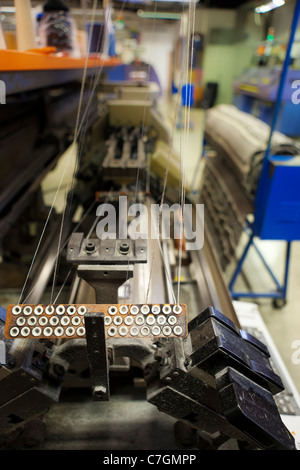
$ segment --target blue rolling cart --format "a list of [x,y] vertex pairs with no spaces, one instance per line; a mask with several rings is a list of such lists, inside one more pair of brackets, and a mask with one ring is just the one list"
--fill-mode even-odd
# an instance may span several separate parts
[[[281,107],[282,96],[290,63],[291,51],[300,16],[300,0],[297,0],[291,30],[285,61],[283,67],[280,84],[271,127],[270,135],[263,163],[254,206],[254,222],[247,222],[245,230],[249,238],[243,253],[239,261],[229,284],[229,289],[233,299],[243,298],[272,298],[275,307],[280,308],[286,304],[291,248],[291,243],[300,239],[300,156],[291,157],[271,155],[271,145],[273,133],[276,128],[277,121]],[[244,262],[251,247],[255,249],[263,264],[276,286],[276,290],[265,293],[257,292],[235,292],[234,285],[242,269]],[[286,242],[286,251],[284,277],[282,284],[278,280],[255,242],[255,237],[264,240],[281,240]]]

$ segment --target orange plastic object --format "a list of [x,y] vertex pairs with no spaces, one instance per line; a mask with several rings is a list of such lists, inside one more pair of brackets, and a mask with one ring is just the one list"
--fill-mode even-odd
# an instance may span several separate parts
[[97,55],[90,56],[88,59],[84,58],[75,58],[64,55],[60,53],[55,53],[55,48],[44,48],[42,49],[36,49],[28,51],[0,50],[0,72],[47,70],[82,69],[87,65],[88,68],[95,68],[100,66],[113,67],[121,64],[120,60],[117,58],[104,59]]

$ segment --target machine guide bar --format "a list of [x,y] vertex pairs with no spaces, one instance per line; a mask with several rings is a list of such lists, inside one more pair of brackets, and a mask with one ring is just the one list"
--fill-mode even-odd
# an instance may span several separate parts
[[19,305],[10,305],[7,310],[5,333],[6,338],[13,339],[18,338],[39,339],[43,338],[54,339],[62,338],[69,339],[82,338],[86,337],[86,318],[92,314],[96,317],[104,314],[105,338],[157,338],[186,337],[188,333],[187,322],[187,307],[183,304],[104,304],[80,304],[40,305],[23,304]]
[[85,323],[87,343],[87,352],[90,368],[92,384],[93,398],[94,401],[109,401],[109,368],[108,355],[106,345],[104,313],[100,312],[87,312],[85,315]]

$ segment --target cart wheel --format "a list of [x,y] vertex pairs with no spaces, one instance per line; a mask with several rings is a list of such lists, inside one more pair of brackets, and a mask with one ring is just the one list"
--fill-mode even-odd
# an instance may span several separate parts
[[273,300],[273,307],[276,309],[281,309],[287,304],[287,300],[283,298],[277,298]]

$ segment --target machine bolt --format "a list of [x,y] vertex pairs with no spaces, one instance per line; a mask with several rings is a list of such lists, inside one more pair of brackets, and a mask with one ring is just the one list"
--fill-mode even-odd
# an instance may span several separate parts
[[14,357],[10,357],[8,362],[11,367],[12,365],[12,367],[16,365],[16,361]]
[[91,253],[95,252],[95,244],[92,242],[88,242],[85,246],[85,250],[87,254],[91,254]]
[[129,244],[125,242],[121,244],[119,248],[120,253],[124,254],[124,255],[128,254],[129,250]]
[[55,363],[53,367],[53,371],[56,375],[61,377],[65,373],[65,369],[63,365]]
[[187,358],[184,363],[184,365],[187,367],[185,368],[190,368],[192,366],[192,362],[191,358]]

